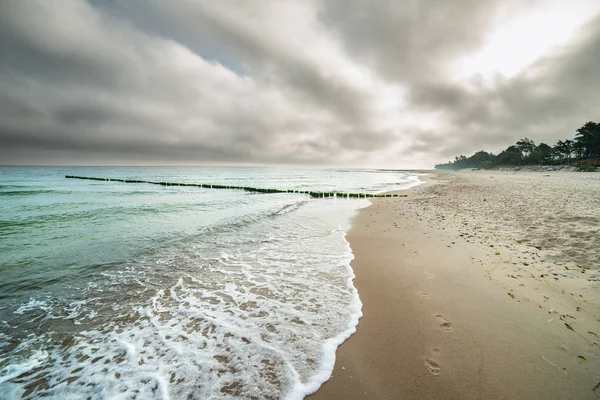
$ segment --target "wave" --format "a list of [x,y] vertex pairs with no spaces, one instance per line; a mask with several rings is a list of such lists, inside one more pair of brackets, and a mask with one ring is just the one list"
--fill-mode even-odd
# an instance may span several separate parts
[[[21,373],[0,384],[0,391],[26,397],[73,398],[94,394],[100,397],[129,396],[160,398],[162,393],[177,398],[207,398],[218,394],[225,398],[302,397],[315,389],[327,378],[333,363],[335,348],[354,330],[360,309],[357,295],[351,289],[350,260],[352,256],[342,231],[330,223],[316,219],[323,207],[313,202],[300,201],[266,211],[243,226],[231,224],[203,232],[138,255],[129,261],[99,270],[82,280],[86,286],[77,285],[75,276],[63,283],[68,290],[55,289],[57,295],[49,298],[29,298],[11,308],[13,325],[21,327],[18,332],[0,326],[0,331],[23,343],[20,349],[13,348],[3,368]],[[298,222],[308,218],[314,223],[303,228]],[[44,351],[42,359],[36,351]]]
[[13,196],[34,196],[44,194],[69,194],[72,192],[66,191],[59,191],[51,189],[36,189],[34,190],[0,190],[0,197],[4,196],[8,197]]

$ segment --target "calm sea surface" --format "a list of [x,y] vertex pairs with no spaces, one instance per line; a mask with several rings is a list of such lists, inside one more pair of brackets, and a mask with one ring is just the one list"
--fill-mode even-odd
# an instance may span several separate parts
[[380,192],[412,186],[418,179],[405,173],[388,171],[251,168],[140,168],[118,167],[22,168],[0,167],[0,398],[105,399],[159,399],[300,398],[318,388],[332,370],[336,347],[353,332],[361,313],[349,263],[353,257],[345,236],[353,212],[369,203],[363,199],[313,199],[301,194],[262,194],[237,191],[65,179],[65,174],[119,178],[321,191]]

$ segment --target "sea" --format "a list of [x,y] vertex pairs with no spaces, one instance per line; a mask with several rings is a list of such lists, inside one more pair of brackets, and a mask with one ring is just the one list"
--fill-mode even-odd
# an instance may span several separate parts
[[354,332],[361,315],[361,304],[350,265],[353,255],[346,236],[353,215],[370,201],[356,198],[314,198],[299,193],[256,193],[234,190],[68,179],[64,175],[321,191],[378,193],[408,188],[420,183],[414,173],[386,170],[237,167],[0,167],[0,399],[300,399],[316,390],[332,373],[336,348]]

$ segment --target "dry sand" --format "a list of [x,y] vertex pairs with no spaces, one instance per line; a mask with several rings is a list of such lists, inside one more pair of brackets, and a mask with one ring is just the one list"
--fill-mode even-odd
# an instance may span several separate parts
[[555,172],[545,173],[471,171],[428,175],[428,184],[410,190],[408,198],[374,199],[370,207],[360,211],[348,236],[356,258],[352,263],[364,313],[356,333],[338,349],[334,374],[311,399],[592,399],[600,397],[600,282],[600,174]]

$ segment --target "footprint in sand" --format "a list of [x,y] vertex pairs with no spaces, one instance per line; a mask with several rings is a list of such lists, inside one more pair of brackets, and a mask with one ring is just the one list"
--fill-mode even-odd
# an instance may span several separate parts
[[431,359],[432,358],[428,358],[425,360],[425,364],[427,368],[432,375],[439,375],[441,369],[438,363]]
[[448,331],[452,331],[453,329],[453,323],[447,320],[440,314],[436,314],[435,316],[440,326],[441,327],[445,330]]
[[433,348],[431,352],[431,356],[425,359],[425,365],[429,372],[433,375],[437,375],[441,372],[441,368],[436,358],[438,358],[440,354],[440,350],[437,348]]
[[430,294],[425,292],[421,292],[422,297],[428,299],[430,296]]
[[425,271],[425,274],[430,278],[434,278],[435,276],[434,274],[429,272]]

